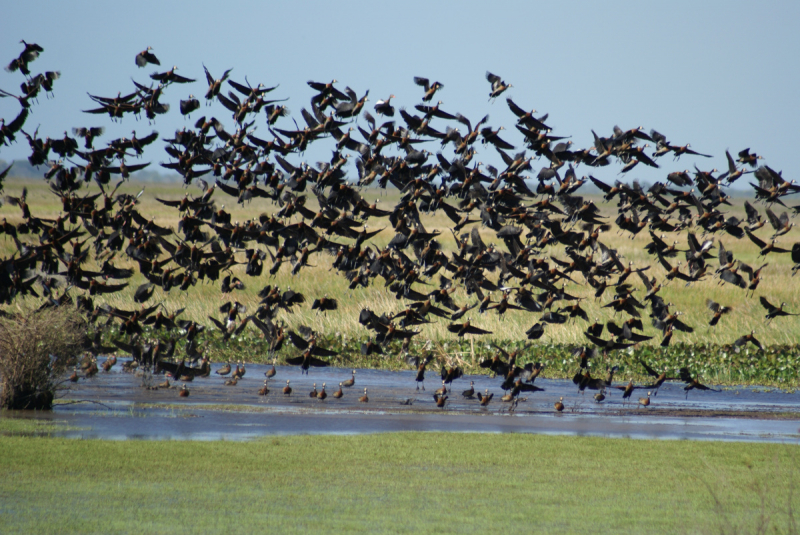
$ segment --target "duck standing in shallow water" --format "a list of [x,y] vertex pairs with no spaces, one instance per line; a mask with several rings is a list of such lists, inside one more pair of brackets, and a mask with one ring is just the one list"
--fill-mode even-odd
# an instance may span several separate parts
[[266,378],[269,379],[273,378],[275,376],[277,372],[275,366],[276,359],[273,359],[272,366],[265,374]]
[[352,376],[351,378],[347,380],[342,382],[341,385],[348,388],[354,386],[355,382],[355,376],[356,370],[352,370]]
[[364,395],[359,398],[359,402],[366,403],[370,400],[369,399],[367,393],[367,388],[365,387],[364,391]]

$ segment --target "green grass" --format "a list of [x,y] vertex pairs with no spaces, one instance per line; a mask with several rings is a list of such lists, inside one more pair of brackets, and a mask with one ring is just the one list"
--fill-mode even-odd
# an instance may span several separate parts
[[0,411],[0,435],[19,435],[42,434],[49,434],[57,429],[64,429],[66,426],[56,421],[50,420],[39,419],[7,417],[6,411]]
[[661,533],[755,532],[760,526],[781,533],[797,528],[787,513],[798,514],[798,447],[772,444],[659,441],[518,435],[404,433],[354,436],[290,436],[243,443],[211,442],[119,442],[9,437],[0,438],[0,533],[233,533],[321,531],[358,532],[519,532],[574,533],[578,532]]

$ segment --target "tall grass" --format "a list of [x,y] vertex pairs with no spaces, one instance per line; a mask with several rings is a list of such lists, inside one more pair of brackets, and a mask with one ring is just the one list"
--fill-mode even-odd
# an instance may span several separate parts
[[[675,332],[672,342],[726,344],[753,330],[764,345],[796,343],[800,338],[800,317],[779,318],[767,325],[757,297],[764,296],[774,303],[787,302],[786,310],[800,313],[800,292],[796,291],[798,278],[792,277],[790,255],[771,254],[765,258],[758,258],[759,249],[746,238],[738,240],[726,234],[716,235],[737,258],[755,267],[768,262],[754,297],[746,297],[743,289],[719,282],[714,276],[688,286],[677,280],[665,286],[660,295],[673,305],[672,310],[683,312],[682,320],[696,329],[692,333]],[[245,282],[246,290],[234,292],[231,297],[254,311],[259,301],[257,293],[267,283],[301,292],[310,301],[325,294],[339,300],[339,311],[326,314],[315,314],[308,303],[280,316],[289,326],[307,325],[326,333],[340,333],[352,338],[366,339],[369,334],[357,321],[359,311],[365,306],[379,313],[393,313],[404,309],[407,303],[394,297],[377,277],[368,288],[347,289],[348,281],[331,267],[333,258],[321,252],[311,257],[312,267],[304,267],[298,276],[290,275],[291,265],[287,261],[275,277],[270,278],[266,270],[261,277],[252,278],[244,276],[244,266],[234,266],[231,271]],[[207,316],[219,317],[218,308],[224,301],[219,291],[219,282],[204,281],[185,293],[176,288],[167,293],[157,289],[147,305],[162,302],[171,310],[186,307],[184,318],[208,324]],[[520,339],[541,314],[518,311],[508,312],[503,318],[491,312],[481,315],[472,310],[467,316],[473,323],[495,334],[476,340],[480,345],[491,340]],[[601,235],[600,240],[636,267],[651,266],[644,274],[664,281],[665,269],[643,250],[650,239],[646,229],[631,240],[629,234],[618,234],[615,228]],[[155,197],[175,199],[199,192],[174,185],[148,183],[139,207],[140,212],[162,226],[177,228],[177,212],[157,202]],[[44,182],[24,182],[8,180],[6,193],[17,195],[24,185],[29,191],[29,204],[35,216],[53,218],[60,214],[61,204],[46,188]],[[567,282],[565,291],[582,299],[581,304],[593,322],[596,317],[602,322],[615,318],[610,309],[601,308],[611,300],[611,289],[599,300],[594,299],[593,290],[579,274],[572,274],[575,283]],[[231,213],[234,221],[244,221],[264,213],[272,214],[278,209],[268,201],[256,200],[242,206],[218,191],[214,199]],[[542,343],[569,344],[584,343],[585,322],[580,320],[560,325],[547,325]],[[445,251],[454,251],[455,244],[449,229],[453,224],[441,214],[422,216],[426,229],[440,231],[439,241]],[[132,310],[132,292],[146,280],[139,274],[130,279],[129,287],[118,293],[95,298],[95,302]],[[421,327],[419,339],[445,343],[452,339],[445,320],[432,318],[432,323]],[[400,197],[396,191],[385,192],[369,189],[362,194],[371,202],[377,197],[380,208],[391,209]],[[707,326],[711,315],[705,304],[708,298],[733,308],[714,328]],[[11,222],[19,222],[19,208],[7,205],[0,207],[0,218],[5,217]],[[779,245],[787,248],[800,239],[800,230],[794,229],[777,241]],[[374,237],[371,245],[382,247],[394,236],[390,227]],[[505,250],[504,244],[488,229],[480,228],[482,239]],[[563,246],[550,246],[541,255],[567,260]],[[616,208],[596,198],[604,216],[614,219]],[[728,215],[743,216],[743,199],[735,199]],[[460,288],[453,297],[458,304],[476,300]],[[0,237],[0,254],[11,254],[14,248],[10,240]],[[438,286],[438,276],[415,288],[426,293]],[[135,268],[136,264],[123,256],[116,256],[114,263],[119,267]],[[137,193],[143,185],[129,182],[122,185],[120,192]],[[686,232],[665,238],[678,241],[681,248],[686,249]],[[648,327],[645,331],[655,337],[644,346],[660,343],[660,333]],[[644,292],[641,281],[634,275],[627,280],[637,287],[640,297]],[[370,229],[386,226],[389,222],[369,220]],[[309,208],[315,210],[316,200],[309,194]],[[766,239],[771,232],[764,229],[757,233]],[[711,260],[709,272],[713,273],[716,260]],[[94,265],[90,260],[85,268],[91,269]],[[497,274],[487,273],[493,281]]]
[[0,317],[0,407],[8,409],[51,409],[57,385],[75,355],[81,351],[86,335],[86,321],[71,307],[58,308],[24,312],[10,317]]

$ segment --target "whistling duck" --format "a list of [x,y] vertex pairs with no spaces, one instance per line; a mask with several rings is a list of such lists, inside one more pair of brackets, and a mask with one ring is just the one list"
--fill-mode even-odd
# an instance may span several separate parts
[[240,376],[240,370],[239,365],[237,362],[236,367],[232,374],[232,377],[238,379]]
[[268,394],[269,392],[268,386],[268,382],[265,378],[265,381],[263,387],[259,390],[258,394],[262,396],[264,396]]
[[286,382],[286,385],[283,389],[283,394],[286,395],[291,395],[292,391],[292,389],[289,385],[290,381],[288,379]]
[[243,361],[240,370],[239,368],[238,376],[239,378],[243,378],[246,372],[246,370],[244,362]]
[[596,403],[600,403],[605,399],[605,395],[604,390],[601,390],[594,395],[594,399]]
[[321,391],[317,394],[317,399],[321,401],[327,398],[327,394],[325,389],[326,387],[326,383],[324,383],[323,382]]
[[230,379],[226,380],[224,384],[227,386],[234,386],[238,384],[239,377],[235,375]]
[[314,382],[312,391],[309,393],[309,397],[314,398],[315,398],[318,396],[318,392],[316,386],[316,382],[315,384]]
[[333,395],[334,399],[338,399],[342,398],[343,395],[342,382],[339,383],[339,388]]
[[355,378],[354,376],[357,370],[353,370],[352,373],[352,377],[349,379],[341,383],[341,386],[346,387],[352,387],[355,383]]
[[116,364],[117,360],[115,356],[110,356],[112,357],[107,358],[102,366],[102,367],[105,373],[110,372],[111,368]]
[[365,387],[364,391],[364,395],[359,398],[359,402],[366,403],[370,400],[369,399],[367,393],[367,388]]
[[277,372],[276,371],[275,365],[276,359],[273,359],[272,367],[266,372],[265,373],[266,379],[270,379],[275,376]]
[[645,407],[649,406],[651,401],[650,398],[651,392],[648,392],[646,397],[639,398],[639,405],[643,407]]
[[69,378],[69,381],[74,383],[78,382],[79,377],[77,371],[77,366],[76,368],[73,372]]
[[481,407],[487,407],[492,398],[494,394],[489,394],[488,389],[488,387],[485,391],[485,395],[484,393],[482,396],[480,392],[477,393],[480,403]]
[[434,395],[438,396],[439,395],[443,395],[447,393],[447,389],[444,379],[442,382],[442,387],[434,392]]
[[474,385],[474,381],[470,381],[470,387],[469,389],[462,392],[462,395],[464,398],[471,399],[473,398],[475,394]]
[[185,386],[185,383],[179,391],[179,396],[182,397],[188,397],[190,392],[186,384]]
[[433,398],[436,402],[437,407],[441,408],[445,408],[445,403],[449,396],[445,395],[440,395],[434,394]]
[[556,411],[560,413],[564,410],[563,397],[560,397],[559,401],[554,404],[554,407]]
[[167,380],[166,378],[164,382],[159,384],[158,387],[159,388],[170,388],[170,383],[168,379]]
[[183,382],[191,382],[193,381],[195,376],[193,375],[179,375],[181,376],[177,379]]
[[231,373],[231,367],[230,363],[229,363],[224,366],[216,371],[215,373],[221,376],[225,376]]
[[92,377],[97,374],[99,370],[98,369],[97,365],[96,360],[92,359],[92,361],[89,366],[85,371],[85,377]]

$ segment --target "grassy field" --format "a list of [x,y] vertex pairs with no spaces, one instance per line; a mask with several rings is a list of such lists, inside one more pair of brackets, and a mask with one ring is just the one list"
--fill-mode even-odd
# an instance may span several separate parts
[[290,436],[243,443],[215,442],[118,442],[12,437],[0,437],[0,531],[4,533],[238,533],[302,531],[468,533],[537,531],[551,533],[662,533],[757,532],[796,533],[799,475],[797,446],[769,444],[658,441],[517,435],[407,433],[353,436]]
[[[766,326],[763,311],[757,296],[765,296],[775,304],[785,301],[787,310],[800,312],[800,292],[794,290],[798,280],[791,277],[792,262],[788,255],[770,255],[765,259],[758,259],[758,249],[748,239],[736,240],[725,233],[718,238],[740,259],[756,267],[769,262],[755,297],[746,298],[744,289],[720,284],[712,277],[688,287],[678,280],[671,283],[660,293],[665,300],[674,304],[673,310],[683,312],[682,321],[696,328],[693,334],[674,332],[673,344],[712,346],[729,344],[752,329],[764,345],[795,345],[800,337],[800,318],[780,318]],[[271,281],[267,274],[257,279],[244,277],[244,266],[233,267],[233,272],[245,281],[246,290],[234,293],[234,297],[254,311],[259,300],[257,293],[267,283],[302,292],[309,301],[327,294],[340,300],[340,310],[320,316],[311,310],[309,304],[296,308],[293,314],[281,313],[279,317],[291,327],[307,325],[346,344],[365,341],[371,336],[357,321],[358,311],[367,306],[378,313],[401,311],[407,304],[386,290],[380,277],[368,288],[349,291],[344,277],[329,268],[333,258],[321,253],[310,258],[314,268],[305,268],[296,278],[290,275],[291,265],[287,263]],[[167,295],[158,288],[148,304],[163,302],[169,310],[186,307],[183,317],[210,325],[207,316],[221,317],[216,308],[224,302],[219,291],[219,283],[200,283],[189,292],[173,289]],[[485,345],[492,341],[505,343],[524,340],[524,332],[538,320],[539,314],[512,311],[502,319],[492,313],[466,315],[473,323],[494,333],[467,344],[469,357],[486,353]],[[177,227],[177,212],[156,202],[155,197],[179,199],[186,193],[197,196],[199,189],[166,184],[148,184],[141,199],[140,212],[162,226]],[[645,230],[632,240],[613,231],[602,235],[600,240],[638,267],[652,266],[646,273],[663,281],[665,270],[643,250],[650,237]],[[18,195],[24,185],[29,189],[28,201],[34,215],[54,218],[62,209],[57,198],[47,189],[44,181],[26,182],[8,180],[5,189],[8,195]],[[440,352],[462,360],[466,347],[446,331],[447,320],[438,320],[422,327],[414,342],[432,341]],[[562,325],[548,325],[538,347],[584,344],[585,323],[579,320]],[[611,299],[610,290],[598,302],[593,299],[593,291],[578,274],[574,276],[576,283],[567,283],[566,291],[585,298],[580,304],[590,316],[603,322],[614,317],[603,306]],[[273,214],[279,208],[263,199],[242,206],[220,191],[215,193],[215,201],[233,214],[233,221],[243,221],[263,213]],[[442,247],[449,252],[455,247],[449,228],[453,224],[442,215],[422,219],[428,230],[440,230]],[[137,274],[125,290],[107,297],[108,304],[128,309],[134,308],[131,298],[136,287],[145,280]],[[710,314],[705,305],[707,297],[731,307],[733,312],[724,317],[714,329],[707,326]],[[390,209],[399,199],[397,192],[367,189],[362,194],[370,203],[378,198],[380,207]],[[254,328],[241,342],[246,359],[261,360],[264,352],[245,349],[258,333]],[[6,205],[0,208],[0,216],[14,222],[19,220],[19,208]],[[794,230],[779,239],[779,245],[789,248],[800,239],[800,231]],[[645,313],[645,333],[655,338],[639,347],[658,345],[661,334],[651,327]],[[505,247],[490,230],[480,228],[485,243],[497,243],[502,251]],[[374,238],[374,245],[383,246],[394,236],[390,228]],[[0,238],[0,254],[10,255],[14,245],[6,238]],[[729,209],[729,215],[743,216],[743,199],[734,199],[735,206]],[[227,361],[237,356],[225,346],[219,348],[216,357]],[[119,191],[135,194],[142,188],[142,183],[123,184]],[[615,208],[598,198],[603,214],[613,219]],[[548,250],[546,255],[566,260],[562,245]],[[476,299],[459,290],[454,300],[461,305]],[[667,237],[667,241],[678,240],[680,247],[686,248],[686,232]],[[120,267],[135,267],[134,263],[118,255],[114,263]],[[387,220],[369,220],[370,227],[389,225]],[[757,234],[766,239],[772,233],[763,228]],[[309,193],[309,204],[312,209],[317,205]],[[431,290],[439,282],[436,278],[429,281]],[[628,280],[641,287],[638,276]],[[710,260],[711,272],[718,262]]]

